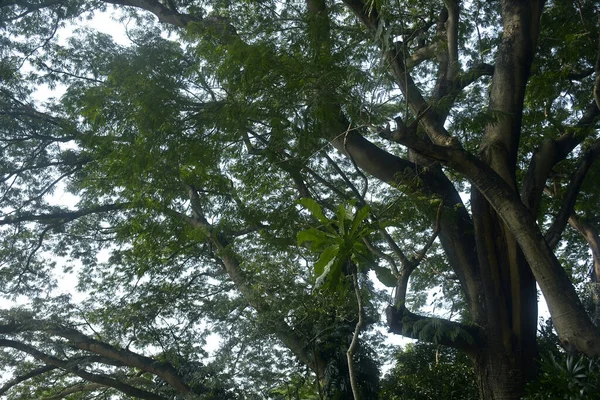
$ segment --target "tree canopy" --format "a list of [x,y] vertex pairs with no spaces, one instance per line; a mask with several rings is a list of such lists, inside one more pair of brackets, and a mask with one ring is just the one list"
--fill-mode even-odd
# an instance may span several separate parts
[[[0,0],[0,293],[7,306],[0,311],[0,395],[10,399],[160,399],[193,398],[353,399],[398,398],[393,385],[380,386],[381,365],[395,361],[379,330],[454,349],[471,361],[481,399],[518,399],[537,374],[537,283],[546,299],[560,342],[567,351],[600,356],[600,317],[598,209],[600,82],[600,8],[591,0],[400,1],[162,0]],[[126,27],[127,45],[82,23],[108,11]],[[40,86],[58,90],[55,99],[34,100]],[[77,277],[76,290],[64,293],[65,277]],[[205,343],[217,337],[220,347],[210,354]],[[56,199],[73,195],[72,205]]]

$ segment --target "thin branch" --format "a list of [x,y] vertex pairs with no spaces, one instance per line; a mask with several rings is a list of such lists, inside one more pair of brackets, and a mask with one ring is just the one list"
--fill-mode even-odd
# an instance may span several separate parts
[[111,204],[92,207],[74,211],[60,211],[43,214],[22,213],[22,214],[14,216],[8,216],[5,218],[0,220],[0,226],[5,225],[16,224],[22,222],[34,222],[58,224],[63,224],[77,219],[81,217],[93,214],[108,212],[112,211],[123,210],[129,207],[132,203],[119,203],[117,204]]
[[[341,177],[342,179],[351,190],[354,195],[359,202],[363,205],[365,204],[364,197],[358,190],[352,181],[351,181],[346,174],[332,158],[325,152],[323,152],[323,155]],[[336,189],[336,194],[341,195],[340,197],[344,199],[349,198],[344,193]],[[329,189],[333,190],[334,186],[321,182],[325,184]]]
[[[359,193],[359,197],[364,203],[366,194],[368,190],[368,178],[364,174],[359,168],[355,161],[350,152],[349,153],[347,148],[348,140],[348,136],[351,128],[351,124],[349,124],[347,129],[344,135],[343,143],[344,149],[356,171],[363,179],[365,183],[364,184],[363,191],[360,195]],[[356,188],[353,189],[356,190]]]
[[413,261],[414,264],[419,265],[425,256],[429,249],[435,241],[441,229],[441,219],[443,207],[443,202],[440,202],[436,216],[435,228],[433,233],[426,244],[421,251],[417,253],[417,257]]
[[394,259],[390,256],[378,248],[374,245],[365,237],[363,241],[370,252],[383,259],[387,261],[390,265],[393,274],[397,279],[400,275],[400,273],[397,265]]
[[[600,39],[599,37],[598,44],[598,52],[595,65],[595,78],[593,92],[594,97],[595,101],[597,107],[600,108]],[[600,13],[598,16],[598,20],[600,21]]]
[[99,389],[106,387],[98,383],[93,383],[91,384],[80,384],[69,387],[64,389],[57,395],[45,398],[44,400],[59,400],[64,398],[71,394],[79,393],[84,392],[90,392]]
[[[263,298],[263,294],[258,292],[250,286],[244,272],[232,247],[230,239],[220,232],[216,232],[202,212],[201,200],[198,190],[192,186],[189,186],[189,193],[192,206],[193,218],[181,214],[180,216],[194,226],[205,232],[210,242],[215,248],[215,256],[220,262],[234,284],[248,302],[256,311],[265,313],[273,311],[271,304]],[[324,361],[310,353],[301,337],[281,318],[272,320],[274,333],[296,356],[313,370],[324,370]],[[179,214],[173,211],[174,214]]]
[[364,313],[362,299],[356,271],[356,266],[354,266],[354,270],[352,274],[353,282],[358,310],[358,320],[355,327],[351,343],[346,354],[350,380],[354,400],[360,400],[362,397],[360,393],[360,388],[358,384],[354,363],[354,355],[358,346],[360,332],[364,324]]
[[58,367],[49,365],[46,365],[41,367],[34,369],[25,374],[16,376],[11,380],[5,383],[4,386],[0,387],[0,395],[4,394],[13,387],[20,383],[32,378],[36,377],[56,369]]
[[53,161],[42,163],[24,166],[22,166],[11,171],[8,171],[4,177],[0,178],[0,182],[5,182],[13,176],[21,173],[27,171],[31,171],[39,169],[43,169],[51,167],[66,166],[80,166],[92,160],[88,158],[84,158],[70,162],[58,161]]

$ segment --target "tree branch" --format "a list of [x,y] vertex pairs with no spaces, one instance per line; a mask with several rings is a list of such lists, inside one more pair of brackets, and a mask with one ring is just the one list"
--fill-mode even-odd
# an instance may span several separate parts
[[57,395],[45,398],[44,400],[59,400],[64,398],[71,394],[79,393],[84,392],[91,392],[98,389],[104,388],[104,386],[100,384],[96,383],[90,384],[81,384],[66,388],[59,393]]
[[474,352],[482,337],[482,333],[479,328],[444,319],[418,315],[409,311],[404,305],[395,307],[389,306],[386,310],[387,323],[390,332],[415,339],[443,345],[455,348],[470,353]]
[[[193,213],[193,217],[187,217],[182,215],[189,223],[203,231],[208,237],[210,241],[215,248],[215,255],[221,262],[225,270],[237,288],[252,307],[260,313],[266,313],[273,312],[272,307],[250,286],[236,255],[232,248],[230,240],[221,233],[215,231],[202,212],[201,200],[197,190],[190,185],[189,191]],[[307,347],[304,342],[283,319],[278,317],[274,326],[273,332],[297,357],[314,371],[324,371],[325,365],[324,361],[310,354]]]
[[494,72],[494,66],[486,63],[482,63],[473,67],[469,70],[457,76],[455,84],[455,89],[457,93],[461,90],[468,86],[483,76],[492,76]]
[[[538,226],[534,217],[523,203],[509,183],[484,162],[464,150],[459,146],[441,146],[427,142],[413,135],[408,135],[404,132],[397,132],[394,136],[395,140],[426,156],[444,163],[466,177],[485,198],[511,231],[523,252],[536,280],[545,295],[555,325],[564,345],[573,347],[589,356],[600,355],[600,334],[590,320],[569,278],[546,242]],[[573,331],[572,326],[577,326],[579,330]]]
[[0,226],[20,223],[21,222],[37,222],[51,224],[64,224],[84,216],[112,211],[123,210],[131,206],[131,203],[121,203],[117,204],[111,204],[92,207],[74,211],[60,211],[44,214],[21,213],[21,215],[4,217],[6,218],[0,220]]
[[[422,127],[433,143],[442,145],[447,144],[451,139],[443,124],[443,118],[439,118],[436,114],[435,110],[428,104],[412,78],[406,69],[405,60],[401,47],[398,45],[389,50],[385,50],[384,55],[394,77],[413,114],[421,118],[420,122]],[[368,8],[362,0],[344,0],[344,2],[364,24],[371,33],[373,37],[377,38],[378,29],[381,23],[379,14],[374,10],[368,12]]]
[[[594,70],[595,76],[594,86],[593,90],[593,94],[597,108],[600,108],[600,36],[598,39],[598,51]],[[600,21],[600,13],[598,16],[598,20]]]
[[154,0],[103,0],[107,3],[135,7],[149,12],[155,15],[160,22],[183,28],[188,28],[192,23],[205,33],[218,37],[219,41],[223,44],[227,44],[239,39],[236,30],[229,22],[227,18],[219,16],[209,16],[205,18],[188,14],[182,14]]
[[406,67],[408,70],[412,70],[416,66],[427,60],[431,59],[435,57],[438,50],[440,44],[438,42],[434,42],[428,46],[422,47],[413,52],[405,61]]
[[598,229],[589,222],[581,219],[576,214],[572,214],[569,219],[569,224],[581,234],[589,245],[592,252],[593,260],[593,268],[591,281],[596,283],[600,282],[600,236],[598,233]]
[[70,345],[81,350],[85,350],[103,356],[120,363],[126,366],[133,367],[160,377],[172,387],[182,393],[189,393],[190,389],[177,372],[170,364],[159,362],[149,357],[143,356],[126,349],[118,349],[108,344],[89,337],[72,328],[64,327],[59,326],[46,321],[34,320],[27,320],[25,321],[15,321],[9,324],[0,325],[0,334],[17,333],[31,331],[41,331],[49,334],[58,336],[68,340]]
[[564,133],[556,140],[549,138],[545,140],[539,148],[535,150],[522,183],[521,196],[523,203],[531,210],[534,215],[537,215],[543,192],[548,178],[553,167],[566,158],[571,151],[587,137],[587,133],[591,133],[594,128],[594,124],[600,112],[594,101],[587,108],[582,117],[573,127],[566,128]]
[[448,17],[446,21],[446,31],[448,54],[448,69],[446,77],[449,80],[453,80],[459,70],[458,47],[458,36],[459,14],[460,9],[457,0],[444,0],[444,3],[448,12]]
[[580,161],[577,170],[571,176],[566,193],[563,199],[561,207],[557,216],[545,235],[546,241],[551,248],[555,248],[559,241],[571,215],[572,215],[574,206],[582,184],[586,176],[589,169],[597,158],[600,156],[600,141],[594,144],[583,156]]
[[137,388],[114,379],[103,375],[93,374],[80,369],[75,365],[39,351],[33,347],[17,341],[5,339],[0,339],[0,346],[13,348],[26,353],[50,366],[61,369],[80,377],[85,380],[91,382],[116,389],[127,395],[148,400],[166,400],[166,398]]
[[103,0],[107,3],[118,5],[129,6],[145,10],[155,15],[159,21],[165,23],[183,28],[187,27],[190,22],[200,22],[202,19],[185,14],[180,14],[157,1],[153,0]]
[[32,378],[36,377],[45,373],[56,369],[56,366],[46,365],[41,367],[34,369],[25,374],[14,377],[13,379],[5,383],[0,389],[0,395],[4,394],[13,387],[18,384]]
[[[444,209],[441,217],[439,237],[448,259],[460,282],[468,301],[479,298],[478,274],[472,221],[456,189],[439,166],[420,170],[416,164],[393,155],[381,149],[366,139],[355,130],[351,130],[345,138],[337,137],[333,139],[332,143],[337,150],[345,154],[350,154],[360,168],[370,174],[394,187],[399,187],[404,193],[420,193],[429,197],[441,199]],[[395,243],[383,235],[385,239],[401,261],[407,258],[399,252]],[[473,316],[477,319],[476,308],[472,308]]]
[[405,306],[407,291],[408,293],[408,283],[411,275],[420,264],[431,246],[432,246],[440,231],[441,227],[441,221],[443,206],[443,202],[440,202],[437,213],[434,231],[430,238],[421,251],[417,253],[417,257],[413,259],[407,259],[402,262],[402,268],[398,277],[396,288],[396,294],[394,300],[394,304],[397,306]]
[[440,231],[441,227],[440,223],[442,214],[443,206],[443,202],[440,202],[436,216],[435,228],[433,232],[428,241],[420,252],[417,253],[417,257],[413,261],[414,264],[419,265],[425,256],[428,251],[435,241]]

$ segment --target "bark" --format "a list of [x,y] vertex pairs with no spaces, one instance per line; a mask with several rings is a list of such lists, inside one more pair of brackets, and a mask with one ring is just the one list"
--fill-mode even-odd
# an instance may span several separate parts
[[552,224],[546,233],[546,240],[551,248],[554,248],[558,243],[573,211],[581,186],[590,168],[600,154],[600,142],[596,142],[584,155],[581,159],[578,167],[571,177],[559,212]]
[[[475,363],[482,393],[495,399],[517,399],[523,394],[526,381],[535,374],[537,319],[537,297],[535,280],[511,230],[476,185],[471,196],[478,254],[486,300],[487,322],[486,320],[487,344]],[[520,139],[523,102],[539,28],[539,21],[543,1],[517,2],[505,0],[501,2],[503,33],[496,60],[492,82],[488,112],[495,116],[496,121],[486,127],[478,155],[516,194],[516,159]]]
[[498,347],[489,344],[486,350],[477,355],[474,359],[474,368],[477,374],[480,399],[485,400],[513,400],[520,399],[523,394],[523,387],[525,383],[522,370],[518,369],[514,369],[516,363],[511,358],[511,354],[507,353],[502,345]]
[[588,310],[595,325],[600,327],[600,236],[597,229],[594,225],[587,221],[580,219],[576,214],[572,214],[567,222],[582,235],[589,245],[592,253],[593,263],[588,291]]

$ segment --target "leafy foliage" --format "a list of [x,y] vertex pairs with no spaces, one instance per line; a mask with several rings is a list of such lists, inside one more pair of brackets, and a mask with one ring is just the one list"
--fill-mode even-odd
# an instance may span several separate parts
[[[588,279],[590,235],[564,227],[576,217],[598,230],[598,108],[594,100],[599,30],[595,1],[550,1],[543,11],[527,8],[517,26],[532,30],[526,34],[502,25],[515,2],[383,0],[329,2],[189,0],[125,1],[0,1],[0,300],[8,306],[0,314],[0,369],[4,377],[0,393],[13,400],[62,398],[345,399],[352,397],[346,354],[359,320],[357,297],[348,277],[357,272],[366,322],[355,353],[356,375],[364,398],[458,398],[458,388],[471,397],[475,381],[469,362],[453,350],[418,343],[399,354],[391,378],[380,384],[380,367],[386,359],[381,333],[384,307],[393,333],[452,345],[473,354],[482,393],[491,387],[484,363],[507,362],[496,370],[521,374],[535,352],[535,283],[531,270],[561,292],[549,297],[574,311],[581,310],[573,287],[581,289]],[[596,365],[560,360],[545,363],[546,379],[560,375],[567,391],[590,391]],[[126,44],[85,24],[106,11],[126,27]],[[502,377],[509,393],[522,392],[524,380]],[[552,249],[542,236],[555,229],[559,234]],[[56,90],[49,99],[38,99],[40,86]],[[578,325],[562,329],[583,332],[586,320],[578,313]],[[530,246],[548,256],[532,259]]]
[[466,357],[447,347],[418,342],[414,344],[410,344],[396,353],[394,358],[395,364],[385,377],[382,383],[383,389],[379,398],[392,400],[397,399],[412,399],[416,400],[437,399],[478,399],[478,392],[475,375],[471,364]]
[[539,378],[528,386],[529,395],[524,398],[529,399],[592,399],[596,397],[600,386],[600,373],[598,361],[584,357],[579,357],[569,354],[562,354],[558,359],[552,353],[548,353],[540,362],[541,372]]
[[[338,206],[334,219],[330,220],[326,218],[320,206],[313,200],[309,198],[299,200],[321,224],[321,229],[313,228],[299,232],[297,236],[299,245],[309,241],[312,250],[320,252],[320,256],[314,267],[314,273],[316,277],[315,287],[319,288],[326,282],[329,287],[335,288],[340,282],[340,277],[343,271],[346,275],[351,273],[350,268],[356,268],[366,273],[374,261],[363,241],[374,230],[369,225],[368,219],[370,212],[369,207],[365,206],[353,212],[354,204]],[[352,267],[347,264],[351,263]]]

